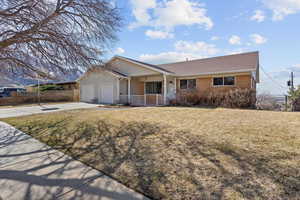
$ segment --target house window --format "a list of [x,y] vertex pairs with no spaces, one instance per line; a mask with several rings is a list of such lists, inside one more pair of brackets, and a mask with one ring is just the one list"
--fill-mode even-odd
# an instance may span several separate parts
[[196,79],[190,79],[186,80],[180,80],[180,89],[195,89],[196,87]]
[[235,85],[235,77],[231,76],[227,76],[229,77],[224,77],[224,85]]
[[228,76],[226,77],[217,77],[213,78],[213,85],[216,86],[231,86],[235,85],[235,77],[233,76]]
[[180,80],[180,89],[187,89],[187,80]]
[[216,77],[218,78],[214,78],[213,81],[214,86],[220,86],[224,85],[224,82],[223,77]]
[[162,92],[162,82],[146,82],[146,94],[161,94]]

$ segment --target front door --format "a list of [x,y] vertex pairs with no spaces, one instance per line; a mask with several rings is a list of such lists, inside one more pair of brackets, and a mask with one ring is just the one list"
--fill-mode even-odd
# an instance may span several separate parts
[[169,82],[168,87],[167,98],[171,100],[171,99],[175,99],[176,97],[175,83],[173,82]]
[[146,82],[145,87],[145,96],[146,94],[145,103],[147,105],[154,105],[158,104],[159,95],[160,97],[162,94],[162,82],[160,81],[155,81],[153,82]]

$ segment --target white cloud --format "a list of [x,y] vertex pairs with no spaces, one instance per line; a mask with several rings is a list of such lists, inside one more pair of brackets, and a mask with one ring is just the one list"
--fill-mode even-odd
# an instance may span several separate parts
[[254,13],[254,14],[251,18],[252,21],[255,21],[259,22],[259,23],[264,21],[266,17],[264,12],[260,10],[256,10]]
[[162,26],[168,28],[166,29],[170,29],[176,26],[181,25],[202,25],[207,29],[209,29],[213,27],[213,23],[211,19],[208,17],[206,15],[207,10],[203,8],[203,5],[197,2],[192,1],[188,0],[169,0],[171,1],[166,1],[165,4],[155,9],[155,14],[157,17],[156,23],[158,26]]
[[249,15],[250,11],[246,10],[243,11],[235,14],[236,15],[229,16],[225,18],[223,18],[227,21],[231,22],[232,21],[236,21],[234,22],[239,21],[240,21],[240,22],[244,20],[245,17],[249,17]]
[[264,37],[258,34],[253,34],[251,35],[250,35],[252,42],[256,44],[263,44],[267,42],[267,38]]
[[125,50],[124,49],[119,47],[119,49],[118,47],[115,51],[115,54],[121,54],[125,53]]
[[207,11],[201,3],[190,0],[168,0],[157,3],[155,0],[149,0],[149,2],[144,0],[131,0],[133,7],[133,14],[136,20],[137,21],[130,25],[130,28],[134,28],[140,26],[149,26],[159,28],[163,28],[166,30],[173,30],[177,26],[185,25],[186,26],[197,25],[205,27],[206,29],[210,29],[213,27],[213,23],[211,19],[206,15]]
[[219,50],[215,45],[206,43],[201,41],[196,42],[182,41],[177,41],[174,46],[176,51],[184,52],[197,53],[202,55],[203,56],[215,55],[216,54],[220,51]]
[[130,25],[132,26],[129,27],[133,28],[139,26],[148,25],[149,21],[151,18],[150,14],[148,13],[148,9],[152,9],[156,7],[156,0],[131,0],[131,3],[133,7],[132,12],[136,20],[136,22]]
[[262,0],[263,4],[269,9],[273,11],[273,20],[275,21],[282,20],[288,15],[295,14],[299,12],[300,12],[300,0]]
[[[292,71],[297,73],[300,73],[300,64],[297,64],[293,66],[290,69]],[[300,75],[298,74],[298,75]],[[298,77],[299,77],[299,76]]]
[[187,59],[191,60],[194,59],[198,59],[208,57],[216,54],[220,52],[220,50],[219,49],[214,46],[216,45],[206,43],[201,41],[196,42],[182,41],[177,41],[174,45],[175,50],[174,51],[158,53],[159,54],[144,54],[139,57],[140,60],[151,63],[156,64],[168,63],[175,62],[184,61]]
[[220,40],[220,37],[216,36],[212,36],[210,39],[210,40],[215,41]]
[[229,42],[230,44],[235,45],[241,45],[242,43],[241,42],[241,38],[239,36],[235,35],[234,35],[230,37]]
[[159,31],[151,30],[147,30],[145,33],[145,35],[153,39],[169,39],[174,38],[174,34],[166,31]]

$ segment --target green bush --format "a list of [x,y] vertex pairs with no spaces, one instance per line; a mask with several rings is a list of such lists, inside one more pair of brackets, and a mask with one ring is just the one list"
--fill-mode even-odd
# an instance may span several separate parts
[[292,108],[292,111],[300,111],[300,85],[296,88],[298,89],[292,90],[292,88],[289,92],[289,100],[291,104]]
[[63,90],[63,87],[62,86],[49,84],[50,85],[41,85],[40,87],[40,91],[44,91],[55,90]]

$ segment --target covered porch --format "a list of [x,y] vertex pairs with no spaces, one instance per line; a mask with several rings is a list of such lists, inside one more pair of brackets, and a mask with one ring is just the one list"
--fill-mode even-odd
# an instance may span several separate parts
[[154,106],[167,105],[170,99],[175,98],[176,92],[176,78],[162,74],[161,75],[147,76],[132,77],[128,77],[119,81],[119,103],[124,104],[128,104],[136,106]]

